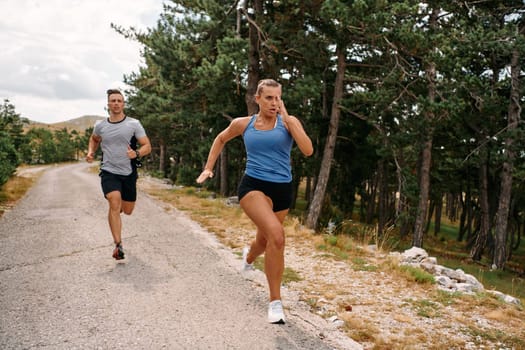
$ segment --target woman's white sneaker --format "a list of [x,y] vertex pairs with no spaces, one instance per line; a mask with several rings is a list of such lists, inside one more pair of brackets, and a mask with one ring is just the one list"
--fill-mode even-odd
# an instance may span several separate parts
[[268,322],[274,324],[284,324],[285,322],[285,317],[281,300],[275,300],[271,302],[270,302],[268,310]]
[[246,271],[254,270],[253,263],[251,264],[247,263],[247,256],[249,252],[249,247],[244,247],[243,250],[242,256],[243,266],[243,270]]

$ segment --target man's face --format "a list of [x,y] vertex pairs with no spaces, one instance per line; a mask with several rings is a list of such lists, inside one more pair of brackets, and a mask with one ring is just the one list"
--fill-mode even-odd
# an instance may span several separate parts
[[115,94],[110,94],[108,97],[108,107],[110,111],[111,112],[115,114],[121,113],[123,111],[124,105],[124,101],[123,96],[117,93],[113,93]]

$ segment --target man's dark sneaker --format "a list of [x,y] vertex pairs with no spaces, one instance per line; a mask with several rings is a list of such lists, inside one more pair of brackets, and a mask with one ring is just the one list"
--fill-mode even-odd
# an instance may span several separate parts
[[117,244],[113,252],[113,255],[112,255],[114,259],[119,260],[124,259],[124,253],[121,243]]

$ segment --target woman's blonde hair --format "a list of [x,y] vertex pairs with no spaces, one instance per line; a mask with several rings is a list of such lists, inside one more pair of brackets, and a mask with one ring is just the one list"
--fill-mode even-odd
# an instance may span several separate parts
[[263,87],[267,86],[268,87],[281,87],[281,84],[276,81],[272,79],[263,79],[258,82],[256,91],[255,96],[260,96],[261,92],[262,94]]

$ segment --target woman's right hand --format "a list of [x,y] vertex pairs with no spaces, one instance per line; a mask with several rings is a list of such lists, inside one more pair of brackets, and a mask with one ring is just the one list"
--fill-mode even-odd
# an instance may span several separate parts
[[212,178],[214,175],[213,171],[206,169],[205,170],[204,169],[198,178],[197,178],[196,182],[200,184],[202,183],[209,178]]

